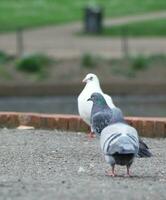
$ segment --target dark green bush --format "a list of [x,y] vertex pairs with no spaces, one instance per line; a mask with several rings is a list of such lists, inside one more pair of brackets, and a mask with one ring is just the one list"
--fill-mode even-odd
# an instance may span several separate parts
[[86,68],[95,68],[97,64],[97,62],[96,57],[88,53],[87,53],[83,54],[83,55],[81,59],[81,65]]
[[7,54],[4,52],[0,50],[0,63],[2,63],[6,62],[6,61],[8,58]]
[[148,59],[146,57],[142,56],[139,56],[135,58],[132,60],[132,69],[135,70],[145,70],[147,68],[148,64]]
[[47,56],[38,54],[33,54],[35,55],[29,55],[22,58],[17,61],[16,66],[17,69],[23,71],[32,73],[41,72],[44,66],[49,64],[50,63],[50,59]]

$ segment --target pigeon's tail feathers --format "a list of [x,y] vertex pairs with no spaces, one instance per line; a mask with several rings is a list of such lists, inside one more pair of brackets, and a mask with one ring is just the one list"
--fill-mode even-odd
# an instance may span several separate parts
[[138,155],[138,157],[142,158],[143,157],[152,157],[153,156],[151,152],[150,153],[149,149],[145,148],[139,148]]
[[138,157],[152,157],[153,156],[145,142],[140,138],[139,139],[139,146]]

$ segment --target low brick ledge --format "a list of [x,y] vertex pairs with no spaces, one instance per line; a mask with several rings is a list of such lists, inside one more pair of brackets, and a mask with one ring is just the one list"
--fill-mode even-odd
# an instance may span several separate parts
[[[34,128],[41,129],[55,129],[67,131],[86,132],[90,130],[89,126],[77,115],[52,114],[30,113],[14,112],[0,112],[0,127],[3,128],[5,127],[10,128],[15,128],[21,125],[28,126],[33,126]],[[136,128],[141,136],[150,137],[166,137],[166,118],[141,117],[125,117],[128,123]]]

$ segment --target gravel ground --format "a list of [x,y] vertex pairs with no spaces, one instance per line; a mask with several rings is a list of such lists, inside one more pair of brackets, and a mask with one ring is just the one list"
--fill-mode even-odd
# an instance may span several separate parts
[[97,139],[89,140],[84,133],[69,133],[56,131],[36,130],[16,130],[0,129],[0,199],[11,200],[19,199],[23,200],[28,199],[38,199],[42,200],[57,199],[84,199],[88,198],[93,199],[124,199],[128,200],[133,199],[146,199],[155,200],[166,199],[166,192],[165,188],[166,182],[166,155],[165,151],[166,143],[166,139],[151,139],[143,138],[150,147],[154,155],[154,158],[144,159],[136,159],[131,169],[133,177],[124,177],[126,170],[124,167],[117,167],[117,172],[119,176],[114,178],[105,176],[105,170],[109,168],[102,157],[99,146],[99,142]]

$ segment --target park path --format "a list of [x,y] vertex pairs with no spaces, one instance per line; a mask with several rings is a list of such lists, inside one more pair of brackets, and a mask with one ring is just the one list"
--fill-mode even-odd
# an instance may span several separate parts
[[[27,30],[23,32],[24,44],[24,52],[28,53],[37,52],[45,53],[59,58],[67,58],[76,57],[86,52],[97,54],[104,56],[113,57],[119,57],[123,55],[122,46],[122,38],[119,37],[113,38],[108,37],[88,36],[81,37],[76,34],[83,29],[83,24],[79,22],[74,22],[63,25],[51,26],[42,27],[31,30]],[[154,54],[166,53],[166,38],[162,37],[157,37],[152,38],[146,37],[147,38],[140,37],[142,38],[128,38],[128,44],[130,53],[135,54],[145,53],[146,54]],[[105,25],[111,25],[113,26],[139,21],[162,18],[166,18],[166,10],[161,12],[157,12],[149,13],[138,15],[107,19],[104,22]],[[10,53],[16,53],[16,33],[9,33],[5,34],[0,34],[0,49]]]

